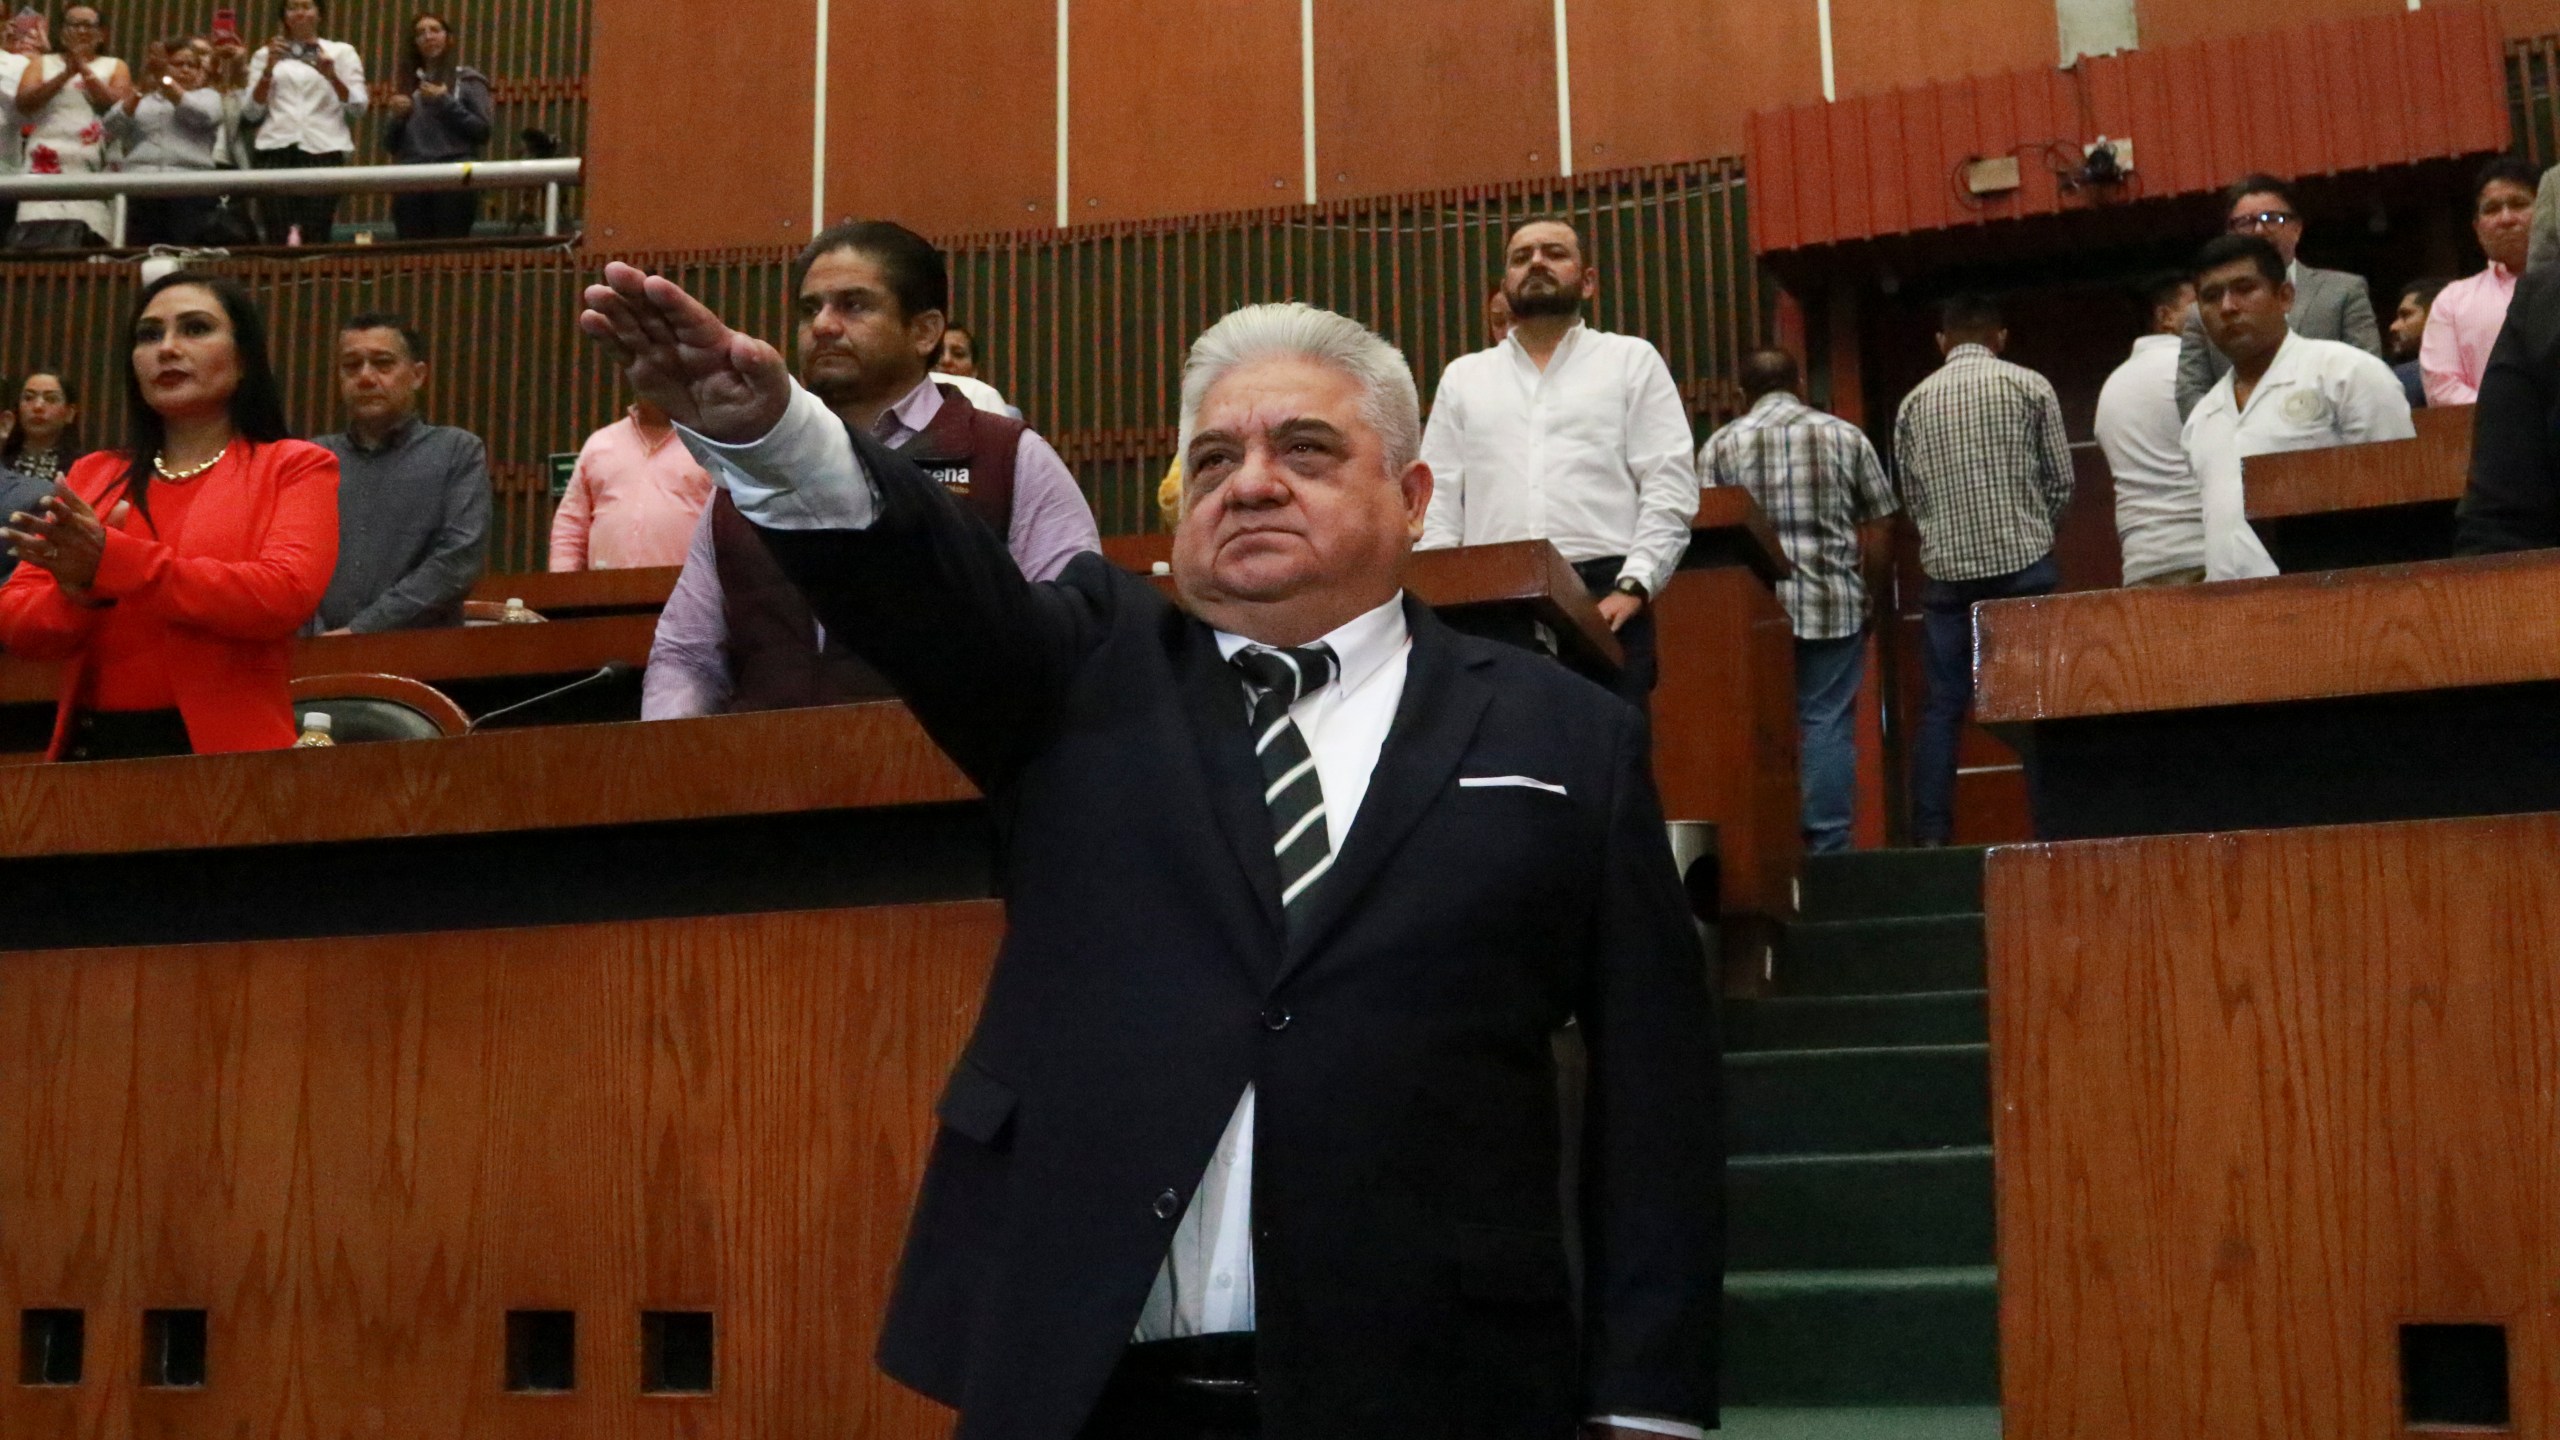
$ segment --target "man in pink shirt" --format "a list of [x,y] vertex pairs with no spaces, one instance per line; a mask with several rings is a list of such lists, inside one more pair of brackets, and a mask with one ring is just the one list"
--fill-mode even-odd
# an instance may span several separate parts
[[2518,275],[2526,268],[2538,178],[2530,167],[2511,157],[2499,157],[2483,168],[2473,190],[2472,221],[2475,235],[2489,263],[2483,271],[2444,287],[2430,309],[2419,356],[2427,402],[2435,407],[2474,404],[2493,347],[2504,323]]
[[571,483],[556,512],[551,533],[549,567],[553,572],[680,566],[694,530],[715,485],[682,444],[675,442],[674,428],[663,411],[644,399],[631,407],[625,418],[593,434],[583,446]]

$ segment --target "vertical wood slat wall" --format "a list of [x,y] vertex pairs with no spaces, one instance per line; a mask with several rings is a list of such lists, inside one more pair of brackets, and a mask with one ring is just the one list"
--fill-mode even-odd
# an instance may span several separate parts
[[[1566,214],[1586,231],[1603,274],[1594,324],[1646,337],[1663,350],[1696,415],[1713,423],[1736,409],[1738,357],[1769,332],[1772,290],[1751,259],[1739,162],[1721,161],[1144,225],[960,237],[950,242],[957,316],[978,330],[988,375],[1059,449],[1083,483],[1107,534],[1155,529],[1154,487],[1173,454],[1181,363],[1192,337],[1229,308],[1290,298],[1343,310],[1403,346],[1427,395],[1448,360],[1484,344],[1484,309],[1509,229],[1533,215]],[[350,252],[223,261],[266,305],[291,419],[307,433],[338,425],[330,359],[337,322],[363,309],[399,310],[421,325],[431,350],[430,417],[472,429],[488,441],[500,497],[491,560],[494,570],[542,569],[550,508],[544,460],[615,417],[623,402],[617,378],[573,328],[579,294],[604,256],[567,249],[398,255]],[[116,330],[135,290],[129,266],[34,262],[0,264],[0,372],[67,366],[88,399],[84,428],[93,443],[113,443],[124,421]],[[743,328],[789,347],[788,251],[758,250],[627,257],[670,274]]]
[[[492,159],[531,158],[519,136],[528,128],[544,130],[561,141],[564,156],[584,154],[590,0],[342,0],[326,7],[322,35],[353,45],[363,59],[369,84],[379,98],[406,54],[409,23],[419,13],[437,13],[455,28],[461,62],[481,70],[491,81],[496,108],[494,129],[482,156]],[[208,33],[218,0],[101,0],[101,12],[110,30],[106,51],[127,60],[138,76],[146,49],[153,41]],[[254,49],[280,30],[276,0],[237,0],[242,39]],[[496,192],[481,201],[484,219],[527,213],[539,219],[540,191]],[[358,143],[355,164],[386,163],[378,98],[375,109],[353,127]],[[353,195],[340,206],[341,223],[388,222],[389,196]],[[579,215],[579,191],[573,186],[562,193],[565,216]],[[45,6],[58,19],[59,3]]]
[[2510,41],[2506,48],[2510,103],[2517,152],[2538,168],[2560,163],[2560,34]]

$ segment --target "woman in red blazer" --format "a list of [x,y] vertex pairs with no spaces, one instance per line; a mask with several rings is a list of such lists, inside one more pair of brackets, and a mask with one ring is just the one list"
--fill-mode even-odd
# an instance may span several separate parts
[[228,278],[178,272],[145,287],[132,326],[127,384],[131,432],[127,450],[90,455],[73,467],[39,514],[12,513],[2,534],[23,563],[0,589],[0,646],[28,658],[65,661],[52,758],[99,759],[289,747],[298,735],[288,688],[292,638],[316,611],[336,561],[338,463],[327,450],[288,437],[259,311],[244,289]]

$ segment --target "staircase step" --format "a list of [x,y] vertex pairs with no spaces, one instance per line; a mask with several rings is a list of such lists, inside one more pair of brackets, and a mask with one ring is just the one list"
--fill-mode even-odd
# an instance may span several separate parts
[[1725,1059],[1727,1144],[1732,1155],[1831,1154],[1933,1150],[1990,1143],[1986,1044],[1838,1050],[1759,1051],[1730,1054]]
[[1948,847],[1936,849],[1875,850],[1808,856],[1803,867],[1800,910],[1807,920],[1825,921],[1968,913],[1980,911],[1984,847]]
[[1727,1264],[1736,1271],[1981,1266],[1993,1260],[1992,1150],[1983,1146],[1934,1151],[1808,1156],[1745,1156],[1731,1160],[1728,1172]]
[[1998,1402],[1996,1272],[1987,1267],[1837,1271],[1744,1271],[1728,1275],[1724,1307],[1724,1399],[1734,1406],[1913,1405],[1984,1405]]
[[1979,989],[1862,996],[1785,996],[1727,1002],[1724,1020],[1724,1041],[1727,1051],[1982,1043],[1987,1039],[1987,993]]
[[1719,1440],[2000,1440],[2000,1414],[1997,1406],[1958,1407],[1878,1407],[1787,1409],[1740,1407],[1723,1409]]
[[1776,973],[1777,989],[1788,995],[1846,996],[1980,989],[1987,985],[1983,917],[1977,914],[1799,923],[1788,926]]

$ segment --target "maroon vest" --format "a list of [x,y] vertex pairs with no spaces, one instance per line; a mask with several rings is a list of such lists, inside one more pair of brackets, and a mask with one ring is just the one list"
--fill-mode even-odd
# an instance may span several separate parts
[[[823,651],[816,646],[817,620],[804,598],[723,489],[712,497],[712,520],[717,574],[722,584],[728,669],[733,682],[731,713],[847,703],[890,697],[894,692],[888,682],[831,634]],[[1010,534],[1018,445],[1026,427],[1018,420],[973,409],[957,389],[939,385],[942,405],[925,429],[897,448],[1004,537]]]

